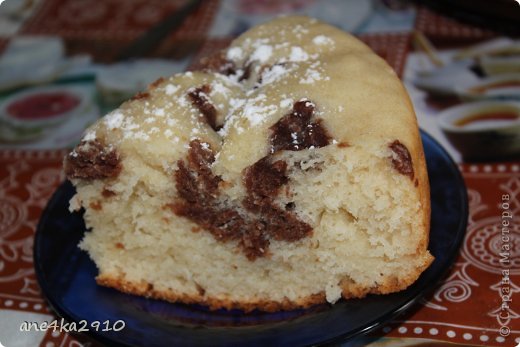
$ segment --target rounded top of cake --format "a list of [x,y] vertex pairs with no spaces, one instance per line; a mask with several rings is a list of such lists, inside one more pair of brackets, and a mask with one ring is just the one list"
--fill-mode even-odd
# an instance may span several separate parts
[[[397,139],[408,149],[421,147],[414,113],[406,92],[393,70],[358,39],[334,27],[307,17],[293,16],[280,18],[252,29],[234,41],[228,48],[211,59],[203,71],[181,73],[153,83],[147,91],[139,94],[87,130],[84,141],[98,139],[105,144],[117,146],[123,151],[129,147],[152,165],[162,165],[173,152],[185,154],[188,142],[195,138],[209,143],[217,154],[215,171],[237,174],[269,152],[268,135],[272,126],[292,109],[296,102],[306,100],[315,104],[314,117],[322,120],[321,124],[331,136],[331,142],[377,149],[382,156],[387,156],[390,143]],[[416,173],[423,175],[420,158],[411,162]]]

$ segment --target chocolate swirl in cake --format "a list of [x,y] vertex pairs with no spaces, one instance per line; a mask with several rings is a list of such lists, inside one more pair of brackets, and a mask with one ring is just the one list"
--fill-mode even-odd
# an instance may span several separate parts
[[[312,231],[311,226],[298,219],[292,208],[283,209],[277,206],[274,202],[282,187],[289,182],[287,171],[287,163],[281,160],[275,160],[273,154],[282,150],[296,151],[314,147],[322,147],[329,144],[330,138],[319,120],[311,121],[316,106],[306,99],[295,103],[291,112],[280,119],[271,129],[270,141],[271,145],[271,153],[245,169],[243,173],[243,180],[247,194],[242,202],[242,206],[229,207],[222,198],[219,188],[222,179],[211,171],[211,165],[216,158],[209,145],[198,140],[191,140],[187,159],[178,161],[178,168],[175,172],[176,187],[181,199],[170,206],[175,214],[188,218],[210,232],[218,241],[238,240],[241,248],[250,261],[267,254],[270,239],[286,241],[296,241],[310,235]],[[245,209],[248,213],[240,212]]]
[[192,102],[199,110],[204,117],[206,121],[214,130],[218,130],[219,128],[216,123],[217,115],[217,110],[208,98],[208,94],[209,94],[211,90],[209,85],[204,85],[200,87],[192,89],[188,92],[188,96]]
[[87,141],[83,141],[65,158],[64,169],[67,178],[72,179],[83,179],[90,180],[117,177],[122,169],[120,157],[115,148],[103,144],[97,139]]
[[271,153],[283,150],[297,151],[313,147],[316,148],[327,146],[330,142],[330,137],[325,129],[321,124],[321,119],[311,121],[315,108],[315,104],[308,100],[300,100],[293,105],[293,110],[288,114],[283,117],[275,124],[270,129],[272,132],[270,137]]
[[403,175],[407,176],[413,180],[414,176],[414,171],[411,156],[406,146],[399,141],[395,139],[389,146],[392,152],[391,160],[394,168],[396,170]]

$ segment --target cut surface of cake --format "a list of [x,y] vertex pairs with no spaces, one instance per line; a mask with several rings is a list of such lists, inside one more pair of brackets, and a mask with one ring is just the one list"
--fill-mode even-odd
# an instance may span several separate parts
[[430,218],[429,187],[422,145],[414,112],[406,91],[392,69],[359,40],[333,27],[307,17],[283,17],[254,28],[233,41],[228,48],[204,60],[201,71],[185,72],[156,82],[87,129],[80,144],[64,159],[64,170],[78,191],[69,204],[72,211],[83,208],[87,231],[79,246],[88,253],[98,267],[97,283],[127,292],[176,302],[204,304],[212,308],[276,310],[306,307],[314,304],[400,291],[412,284],[434,259],[427,250]]

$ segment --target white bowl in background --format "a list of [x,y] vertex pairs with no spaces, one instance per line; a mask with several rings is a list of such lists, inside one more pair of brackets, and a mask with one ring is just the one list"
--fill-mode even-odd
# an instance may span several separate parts
[[15,93],[3,100],[0,105],[0,122],[1,128],[0,135],[0,139],[6,141],[27,141],[42,137],[50,130],[58,126],[66,121],[71,117],[82,112],[91,104],[92,100],[91,95],[85,90],[78,87],[66,85],[57,85],[32,88]]
[[492,99],[509,100],[520,100],[520,73],[507,73],[503,74],[497,75],[491,77],[487,77],[479,80],[475,83],[467,85],[457,88],[457,94],[464,100]]
[[178,63],[157,59],[140,59],[127,62],[123,62],[105,66],[100,68],[96,76],[96,86],[100,97],[100,101],[108,108],[113,108],[117,107],[123,102],[129,99],[137,93],[146,89],[148,85],[156,80],[160,77],[169,77],[177,72],[182,71]]
[[438,123],[442,131],[451,144],[458,150],[467,161],[492,161],[502,159],[520,159],[520,102],[512,101],[489,100],[467,103],[446,109],[438,115]]

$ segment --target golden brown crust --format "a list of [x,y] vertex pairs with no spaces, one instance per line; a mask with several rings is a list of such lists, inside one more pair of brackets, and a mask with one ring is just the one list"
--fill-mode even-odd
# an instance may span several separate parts
[[340,283],[340,287],[342,288],[342,297],[346,299],[353,298],[362,298],[369,294],[387,294],[397,292],[405,289],[417,280],[420,274],[430,265],[434,258],[430,256],[428,256],[420,267],[417,267],[415,272],[408,273],[408,276],[400,278],[396,276],[387,278],[376,286],[371,288],[362,286],[354,282],[348,278],[344,278]]
[[[422,216],[421,216],[423,228],[423,239],[418,243],[417,252],[420,253],[427,251],[429,240],[431,207],[430,202],[430,189],[425,157],[421,138],[417,121],[412,103],[403,85],[401,85],[401,93],[408,107],[414,115],[412,120],[413,124],[409,125],[409,129],[413,135],[413,142],[409,148],[413,160],[413,164],[419,197],[422,207]],[[432,256],[429,264],[434,260]]]
[[309,307],[318,304],[326,303],[326,298],[324,292],[311,295],[296,301],[292,301],[286,298],[281,302],[254,298],[247,302],[243,301],[241,302],[223,298],[209,297],[194,293],[190,294],[173,291],[163,291],[155,289],[150,284],[143,282],[137,282],[128,281],[122,277],[118,277],[107,275],[99,275],[96,279],[97,283],[104,286],[111,287],[123,292],[173,302],[180,302],[186,304],[197,304],[206,306],[212,310],[224,308],[229,310],[234,309],[240,309],[246,312],[250,312],[256,309],[268,312],[274,312],[284,310],[289,310]]
[[[206,296],[204,291],[197,288],[196,292],[192,294],[177,292],[173,290],[167,291],[155,289],[151,284],[144,282],[134,282],[126,280],[123,276],[113,276],[106,274],[97,276],[96,280],[99,285],[114,288],[125,293],[137,295],[174,302],[203,305],[212,310],[224,308],[229,310],[234,309],[238,309],[248,312],[255,310],[259,310],[269,312],[307,308],[315,305],[327,303],[325,292],[316,293],[298,300],[290,300],[285,298],[281,301],[277,301],[253,298],[248,301],[238,301],[225,298],[221,298]],[[414,282],[422,271],[427,268],[433,259],[432,257],[430,260],[425,262],[422,267],[417,269],[417,272],[411,274],[405,278],[390,277],[376,287],[368,288],[355,283],[348,278],[344,278],[340,284],[342,291],[342,297],[346,299],[355,298],[362,298],[369,294],[386,294],[400,291],[405,289]]]

